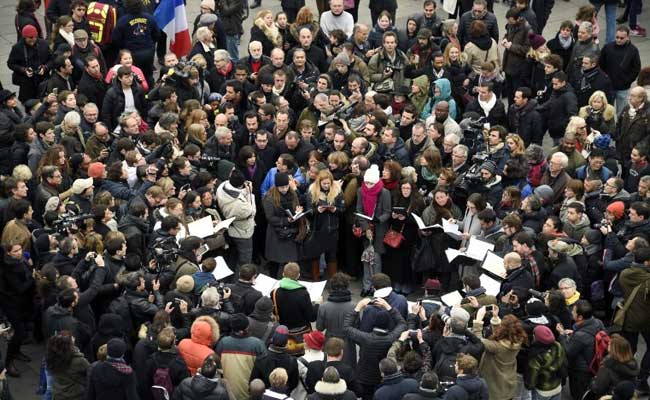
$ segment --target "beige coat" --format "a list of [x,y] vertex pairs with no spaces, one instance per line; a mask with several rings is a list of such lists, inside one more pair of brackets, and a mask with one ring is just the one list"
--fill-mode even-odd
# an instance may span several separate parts
[[472,42],[470,42],[465,45],[464,52],[467,57],[467,61],[475,74],[480,74],[481,70],[481,64],[487,61],[493,61],[497,67],[497,72],[501,70],[500,55],[499,56],[498,44],[492,38],[492,46],[486,51],[482,50]]
[[[521,348],[520,344],[512,343],[506,340],[496,341],[488,339],[482,338],[485,349],[479,365],[479,374],[489,383],[489,396],[490,400],[510,400],[515,396],[517,385],[517,363],[516,358],[518,353]],[[483,322],[474,321],[473,330],[476,335],[482,337]],[[500,319],[493,317],[491,322],[494,330],[500,323]]]

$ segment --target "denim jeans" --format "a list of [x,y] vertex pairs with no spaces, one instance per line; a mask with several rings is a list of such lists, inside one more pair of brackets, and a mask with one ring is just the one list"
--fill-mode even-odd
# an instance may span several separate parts
[[603,2],[592,2],[592,4],[596,9],[598,13],[602,7],[605,6],[606,26],[606,44],[615,41],[616,21],[617,3],[610,4],[606,4]]
[[239,61],[239,55],[240,35],[232,35],[234,36],[227,35],[226,38],[227,46],[227,50],[232,61],[235,62]]
[[376,273],[380,273],[382,270],[382,265],[381,254],[375,251],[374,256],[374,265],[371,266],[369,263],[363,262],[363,276],[362,281],[363,289],[369,289],[371,286],[371,277]]
[[637,18],[640,13],[641,13],[642,9],[642,0],[628,0],[629,2],[629,25],[630,29],[636,29],[637,25]]
[[629,88],[625,90],[620,90],[615,92],[615,106],[617,118],[620,113],[621,113],[623,109],[628,103]]

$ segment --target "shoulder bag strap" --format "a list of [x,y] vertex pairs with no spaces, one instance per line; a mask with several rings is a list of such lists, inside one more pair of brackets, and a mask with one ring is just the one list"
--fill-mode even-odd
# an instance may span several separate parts
[[272,293],[273,307],[273,312],[279,324],[279,312],[277,304],[277,290],[279,289],[275,288],[277,289],[273,289]]

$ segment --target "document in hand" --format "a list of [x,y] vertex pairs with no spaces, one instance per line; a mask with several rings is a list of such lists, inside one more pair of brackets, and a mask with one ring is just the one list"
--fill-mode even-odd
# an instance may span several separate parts
[[314,302],[320,300],[323,294],[327,281],[312,282],[302,281],[297,281],[306,288],[309,293],[311,301]]
[[460,303],[463,299],[463,295],[458,291],[454,291],[441,296],[441,298],[442,302],[446,305],[450,307],[454,306]]
[[259,291],[265,296],[269,297],[273,289],[277,287],[278,283],[278,280],[272,278],[267,275],[259,273],[255,279],[255,283],[252,287]]
[[427,226],[426,226],[421,218],[421,217],[414,213],[411,213],[415,221],[418,226],[419,230],[438,229],[442,229],[443,227],[442,226],[438,224]]
[[442,224],[443,230],[446,234],[457,240],[461,240],[462,238],[462,232],[460,232],[459,227],[458,225],[453,223],[449,222],[449,220],[443,218],[442,220]]
[[234,274],[234,273],[229,267],[221,255],[216,258],[216,267],[212,273],[216,280],[220,281],[225,278]]
[[312,213],[312,211],[310,210],[305,210],[299,213],[293,214],[291,210],[287,209],[285,209],[285,213],[291,218],[295,221],[307,215]]
[[211,216],[208,216],[192,222],[188,224],[189,235],[204,238],[215,234],[213,222]]
[[467,257],[474,259],[478,261],[482,261],[488,251],[494,250],[494,245],[490,243],[480,240],[475,237],[471,237],[465,253]]
[[359,213],[355,213],[354,215],[359,218],[361,218],[369,221],[373,221],[374,217],[374,213],[373,216],[366,216],[365,214]]
[[228,229],[229,227],[235,219],[235,217],[233,217],[222,221],[215,225],[213,229],[214,233],[216,233],[222,230],[223,229]]
[[486,294],[496,296],[500,292],[501,284],[500,282],[492,278],[486,274],[482,274],[480,277],[481,286],[486,289]]
[[497,255],[491,251],[487,251],[485,257],[481,266],[481,268],[495,275],[495,276],[503,278],[506,273],[506,269],[504,265],[504,259]]

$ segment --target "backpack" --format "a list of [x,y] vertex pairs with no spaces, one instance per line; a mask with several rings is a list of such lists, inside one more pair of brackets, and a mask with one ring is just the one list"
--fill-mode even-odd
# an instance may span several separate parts
[[152,392],[154,400],[168,400],[174,389],[171,377],[171,374],[169,366],[163,366],[165,367],[158,366],[155,357],[152,357],[156,366],[153,377],[153,381]]
[[607,354],[607,350],[610,342],[610,337],[605,330],[600,330],[595,334],[594,351],[594,355],[589,364],[589,372],[594,376],[596,375],[601,365],[603,360]]
[[447,388],[455,384],[456,378],[456,372],[455,367],[457,355],[460,347],[459,345],[453,352],[443,352],[439,358],[434,366],[434,371],[438,376],[440,381],[440,385]]

